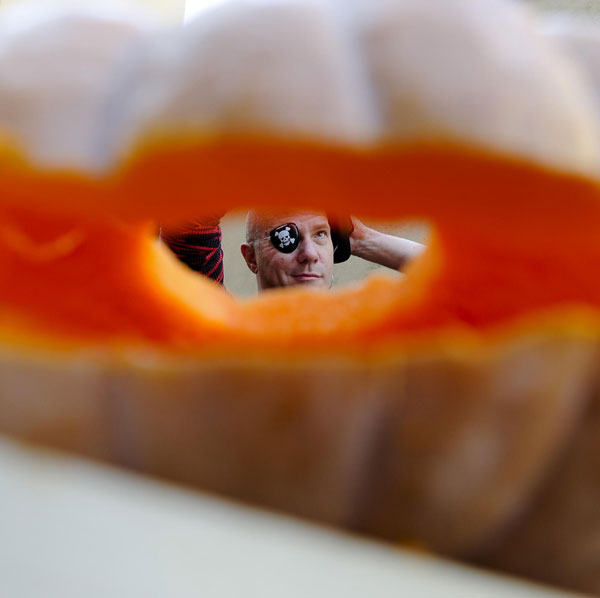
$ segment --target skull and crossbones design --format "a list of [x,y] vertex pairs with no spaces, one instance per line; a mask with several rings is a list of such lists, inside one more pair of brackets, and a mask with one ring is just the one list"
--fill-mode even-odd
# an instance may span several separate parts
[[300,241],[298,227],[293,223],[288,223],[277,227],[271,231],[270,235],[271,241],[275,247],[275,248],[284,253],[291,253],[296,249]]
[[278,231],[276,234],[279,240],[279,247],[282,248],[291,244],[295,243],[295,238],[290,236],[290,227],[286,226],[283,230]]

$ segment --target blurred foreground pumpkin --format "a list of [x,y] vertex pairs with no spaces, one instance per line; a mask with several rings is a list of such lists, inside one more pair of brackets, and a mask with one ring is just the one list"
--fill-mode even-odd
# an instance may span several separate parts
[[[0,25],[0,429],[4,432],[307,517],[501,567],[557,583],[600,592],[600,486],[595,465],[600,455],[597,387],[600,289],[596,274],[600,269],[600,131],[591,82],[578,58],[538,31],[534,17],[512,2],[460,0],[339,0],[233,0],[209,7],[183,30],[157,31],[99,14],[70,13],[30,23],[7,11]],[[400,281],[376,278],[337,293],[284,289],[244,302],[185,270],[153,237],[154,222],[246,207],[305,206],[369,217],[426,220],[434,231],[426,252]]]

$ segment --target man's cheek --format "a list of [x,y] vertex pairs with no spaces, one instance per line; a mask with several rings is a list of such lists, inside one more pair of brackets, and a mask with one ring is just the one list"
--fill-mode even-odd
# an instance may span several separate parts
[[290,276],[289,267],[285,260],[278,259],[274,261],[273,266],[276,272],[278,277],[283,280],[287,280]]

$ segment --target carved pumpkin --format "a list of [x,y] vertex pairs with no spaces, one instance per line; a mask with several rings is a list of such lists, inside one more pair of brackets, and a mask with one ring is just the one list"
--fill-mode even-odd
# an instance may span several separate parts
[[[599,128],[590,86],[568,56],[537,32],[534,18],[514,3],[422,0],[345,2],[311,0],[244,2],[232,0],[210,8],[182,31],[151,31],[99,16],[58,17],[27,28],[5,16],[0,39],[0,428],[4,432],[329,523],[401,541],[417,541],[434,550],[511,567],[498,556],[502,540],[532,518],[530,506],[542,497],[586,410],[594,409],[600,288],[594,275],[600,266]],[[249,206],[309,206],[367,217],[427,219],[433,231],[427,250],[401,281],[376,278],[334,294],[284,289],[241,303],[210,282],[188,272],[153,238],[154,222]],[[580,560],[587,570],[577,577],[557,542],[551,544],[561,558],[544,569],[524,564],[523,573],[600,591],[600,556]]]

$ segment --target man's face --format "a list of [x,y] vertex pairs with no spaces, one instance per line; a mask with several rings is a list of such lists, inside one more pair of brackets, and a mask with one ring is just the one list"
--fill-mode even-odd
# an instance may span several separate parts
[[[280,215],[272,219],[265,219],[264,232],[254,243],[256,262],[256,272],[259,289],[304,285],[329,289],[332,283],[333,265],[333,250],[329,223],[325,215],[316,213],[292,213],[288,215]],[[298,247],[290,253],[283,253],[272,243],[269,233],[277,227],[289,223],[295,223],[300,237]],[[287,233],[285,227],[281,232],[282,237]]]

